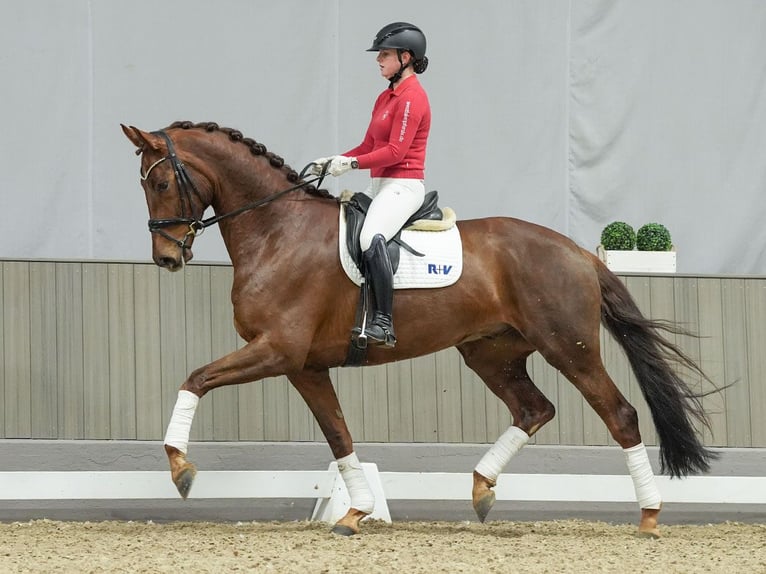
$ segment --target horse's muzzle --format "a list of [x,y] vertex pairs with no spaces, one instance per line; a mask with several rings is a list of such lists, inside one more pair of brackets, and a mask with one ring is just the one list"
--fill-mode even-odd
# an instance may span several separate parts
[[158,254],[153,257],[155,264],[160,267],[172,272],[178,271],[184,267],[186,262],[190,261],[193,257],[191,250],[187,248],[181,252],[174,254]]

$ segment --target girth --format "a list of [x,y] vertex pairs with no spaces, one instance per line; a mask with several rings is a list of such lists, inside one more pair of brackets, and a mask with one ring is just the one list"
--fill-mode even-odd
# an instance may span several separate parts
[[[357,267],[361,270],[362,253],[360,245],[360,233],[372,200],[367,194],[359,192],[352,195],[350,199],[341,203],[345,211],[346,227],[346,240],[348,251]],[[403,230],[419,220],[440,220],[444,217],[442,211],[438,206],[438,192],[434,190],[425,194],[423,205],[404,223]],[[400,248],[404,248],[417,256],[424,256],[401,240],[401,228],[397,233],[387,244],[388,251],[394,273],[398,268],[400,256]]]

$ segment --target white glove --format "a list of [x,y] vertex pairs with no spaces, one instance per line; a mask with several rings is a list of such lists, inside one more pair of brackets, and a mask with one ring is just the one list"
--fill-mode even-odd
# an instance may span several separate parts
[[317,176],[321,175],[324,165],[328,163],[332,160],[332,156],[330,157],[322,157],[315,160],[311,162],[311,166],[310,173],[313,175]]
[[344,174],[352,169],[358,168],[358,163],[356,158],[338,155],[333,157],[332,158],[327,172],[336,177]]

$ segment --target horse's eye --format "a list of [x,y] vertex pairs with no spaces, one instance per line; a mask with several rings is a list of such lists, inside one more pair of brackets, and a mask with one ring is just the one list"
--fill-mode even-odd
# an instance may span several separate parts
[[166,181],[161,181],[163,182],[158,183],[157,188],[158,191],[164,191],[168,189],[169,185],[170,184]]

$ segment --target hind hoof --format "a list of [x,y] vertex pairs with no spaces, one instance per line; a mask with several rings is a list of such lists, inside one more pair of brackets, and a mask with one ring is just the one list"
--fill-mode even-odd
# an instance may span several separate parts
[[641,511],[641,517],[637,536],[641,538],[656,539],[660,538],[660,532],[658,526],[658,516],[660,512],[660,509],[651,509],[643,508]]
[[348,537],[360,533],[360,523],[369,513],[358,510],[352,507],[347,512],[333,527],[330,531],[335,534]]
[[348,537],[352,536],[358,533],[348,526],[339,524],[335,524],[331,530],[332,533],[338,535]]

